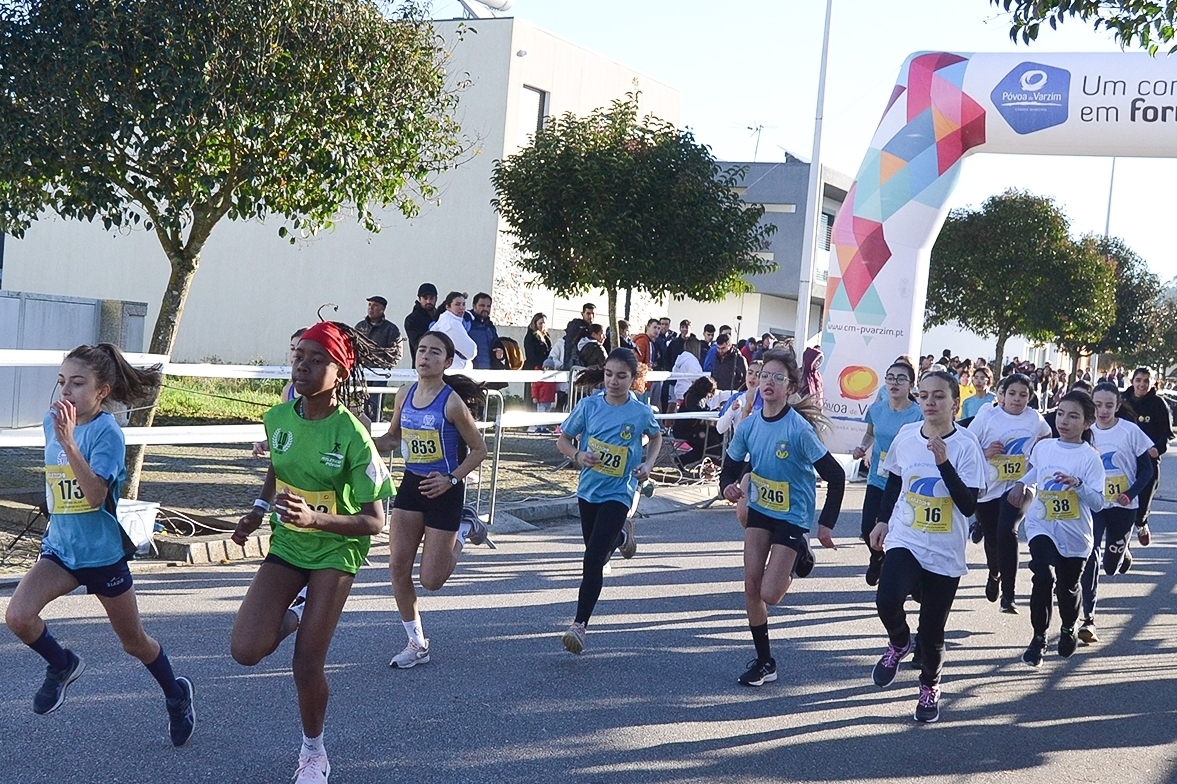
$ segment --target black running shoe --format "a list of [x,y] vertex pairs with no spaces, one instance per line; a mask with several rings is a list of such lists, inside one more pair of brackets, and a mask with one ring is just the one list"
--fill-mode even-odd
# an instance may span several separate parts
[[1018,609],[1014,600],[1010,599],[1008,600],[1002,600],[1000,610],[1002,613],[1015,615],[1019,613]]
[[775,661],[772,657],[764,661],[757,659],[752,660],[747,664],[747,669],[738,679],[738,683],[745,686],[758,687],[768,682],[777,681],[777,671]]
[[801,578],[807,577],[812,571],[815,565],[815,557],[807,537],[801,536],[800,541],[801,545],[797,552],[793,570],[794,575]]
[[916,721],[922,723],[933,723],[939,720],[938,704],[940,695],[939,687],[931,687],[921,684],[920,693],[914,715]]
[[1118,570],[1119,574],[1126,574],[1131,568],[1133,562],[1133,558],[1129,548],[1125,548],[1124,554]]
[[461,522],[469,523],[470,529],[466,537],[466,543],[477,546],[483,544],[487,541],[488,529],[486,525],[481,519],[476,508],[472,505],[464,505],[462,511]]
[[1035,636],[1025,650],[1020,659],[1028,665],[1036,668],[1040,666],[1046,649],[1046,643],[1044,638],[1039,636]]
[[1000,588],[1000,582],[999,577],[993,575],[989,575],[985,587],[985,597],[989,602],[994,603],[998,600]]
[[51,713],[61,706],[65,701],[67,687],[85,672],[85,662],[70,650],[66,650],[68,661],[67,666],[61,670],[50,667],[46,667],[46,678],[34,698],[34,713],[41,715]]
[[174,747],[181,747],[189,740],[194,731],[196,718],[193,701],[194,697],[194,687],[190,680],[184,676],[176,679],[184,692],[184,696],[174,699],[170,698],[166,700],[171,740]]
[[969,537],[974,544],[978,544],[982,543],[984,536],[983,526],[975,519],[969,523]]
[[910,637],[908,642],[903,648],[898,648],[889,642],[886,651],[876,664],[872,672],[872,678],[875,684],[880,687],[885,687],[891,684],[895,677],[901,660],[911,651],[914,637]]
[[870,558],[865,577],[865,580],[868,586],[874,587],[878,585],[885,556],[885,552],[873,550],[870,551]]
[[1061,658],[1069,658],[1076,650],[1078,643],[1074,628],[1063,628],[1058,643],[1058,653]]

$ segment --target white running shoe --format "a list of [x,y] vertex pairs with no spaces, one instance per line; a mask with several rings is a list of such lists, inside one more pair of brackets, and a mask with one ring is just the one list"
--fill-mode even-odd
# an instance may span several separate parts
[[299,754],[299,765],[294,777],[295,784],[327,784],[331,768],[326,754],[315,754],[311,755]]
[[417,644],[414,640],[410,639],[407,645],[403,651],[395,656],[389,663],[389,667],[395,669],[408,669],[418,665],[428,663],[430,659],[428,640],[426,640],[426,645],[423,647]]
[[307,588],[305,585],[298,594],[290,606],[289,611],[294,613],[300,625],[305,608],[307,592]]

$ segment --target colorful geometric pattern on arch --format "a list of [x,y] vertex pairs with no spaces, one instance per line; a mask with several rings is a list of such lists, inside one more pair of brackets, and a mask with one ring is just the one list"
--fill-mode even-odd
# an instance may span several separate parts
[[[275,478],[280,483],[325,497],[333,492],[336,514],[357,514],[363,504],[392,497],[394,493],[391,477],[370,436],[359,421],[343,405],[321,420],[305,420],[295,412],[296,401],[275,406],[263,415]],[[277,514],[270,517],[272,533],[270,551],[293,565],[308,569],[336,569],[354,575],[363,563],[370,547],[370,536],[350,537],[323,531],[293,531],[278,522]]]

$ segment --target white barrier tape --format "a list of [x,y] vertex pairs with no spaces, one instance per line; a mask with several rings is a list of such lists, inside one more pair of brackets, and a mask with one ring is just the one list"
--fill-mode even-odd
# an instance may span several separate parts
[[[0,366],[13,367],[58,367],[70,351],[66,350],[0,349]],[[124,353],[123,355],[131,365],[138,367],[145,367],[157,364],[167,364],[169,358],[164,355],[137,353]]]

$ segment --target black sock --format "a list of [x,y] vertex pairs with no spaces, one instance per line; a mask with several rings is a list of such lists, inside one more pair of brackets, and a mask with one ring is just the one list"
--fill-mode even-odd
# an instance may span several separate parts
[[169,660],[161,646],[159,654],[155,660],[145,666],[161,686],[166,697],[170,699],[178,699],[185,696],[185,692],[176,679]]
[[768,622],[760,625],[750,626],[750,630],[753,638],[758,660],[762,662],[771,660],[770,645],[768,631]]
[[65,669],[69,664],[69,658],[65,650],[48,631],[46,624],[41,635],[35,642],[28,644],[30,648],[36,652],[53,668],[57,670]]

